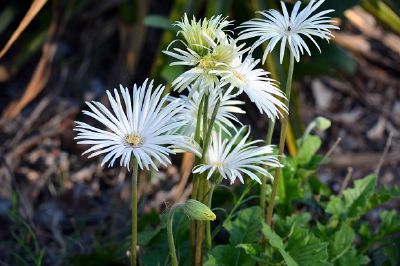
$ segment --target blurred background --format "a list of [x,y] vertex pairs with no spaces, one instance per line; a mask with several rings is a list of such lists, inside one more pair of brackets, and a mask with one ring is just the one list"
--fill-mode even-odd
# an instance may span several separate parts
[[[87,121],[81,113],[85,101],[98,100],[105,102],[105,90],[116,88],[121,84],[130,87],[149,77],[168,86],[184,68],[169,67],[169,59],[161,53],[174,38],[177,30],[171,23],[181,18],[184,13],[199,18],[222,14],[235,21],[232,30],[241,23],[256,16],[255,11],[279,7],[279,2],[274,0],[217,0],[60,0],[6,1],[0,2],[0,142],[0,265],[124,265],[124,253],[128,246],[130,182],[128,171],[118,168],[104,169],[99,166],[100,158],[89,159],[80,156],[84,149],[75,144],[73,129],[75,120]],[[324,116],[332,121],[332,127],[322,135],[324,141],[322,153],[330,153],[330,163],[319,169],[321,179],[336,191],[368,173],[379,173],[379,183],[390,185],[399,184],[400,164],[400,97],[400,6],[397,0],[326,0],[323,8],[334,8],[335,22],[341,29],[330,44],[321,42],[322,55],[314,48],[311,57],[304,56],[301,63],[296,64],[294,90],[291,105],[291,123],[287,154],[296,154],[295,139],[300,137],[308,123],[318,116]],[[146,214],[139,225],[159,222],[157,213],[161,212],[173,202],[187,198],[191,189],[187,179],[181,179],[180,167],[188,162],[186,157],[175,157],[173,165],[157,173],[143,173],[140,184],[141,210]],[[241,117],[242,122],[251,124],[254,138],[265,138],[269,121],[241,94],[248,115]],[[276,80],[283,80],[287,66],[277,64],[276,55],[272,55],[264,66]],[[277,143],[279,133],[276,129],[273,143]],[[139,241],[146,242],[145,235]]]

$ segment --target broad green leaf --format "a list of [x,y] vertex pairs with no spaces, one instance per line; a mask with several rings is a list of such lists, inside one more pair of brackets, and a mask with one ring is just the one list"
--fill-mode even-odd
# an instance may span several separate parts
[[353,230],[350,226],[346,224],[342,224],[342,225],[338,231],[337,230],[333,236],[333,239],[330,246],[330,254],[332,261],[338,260],[340,258],[344,255],[350,250],[353,245],[355,234]]
[[236,218],[232,221],[226,221],[223,226],[229,232],[230,236],[230,243],[234,246],[244,243],[253,243],[258,241],[259,234],[258,233],[261,229],[262,225],[261,222],[262,220],[260,207],[256,206],[258,207],[253,207],[244,209],[238,212]]
[[157,15],[149,15],[145,17],[143,23],[147,26],[158,28],[166,30],[173,30],[172,23],[169,18],[163,16]]
[[184,67],[182,66],[177,66],[171,67],[168,65],[167,65],[162,68],[160,75],[163,79],[165,79],[168,84],[171,84],[180,74],[184,72]]
[[289,238],[288,243],[286,249],[299,266],[315,266],[332,265],[327,261],[328,257],[328,242],[323,242],[312,233],[308,230],[300,227],[295,227],[293,232]]
[[368,205],[368,209],[373,209],[386,202],[395,199],[400,198],[400,191],[398,187],[396,186],[397,187],[388,188],[384,187],[382,188],[377,192],[372,195],[369,201]]
[[[309,45],[313,57],[308,58],[305,55],[299,64],[299,67],[296,67],[295,76],[300,77],[307,75],[313,75],[330,74],[334,73],[338,70],[346,72],[350,74],[354,74],[357,68],[357,64],[353,57],[349,55],[347,51],[337,45],[330,43],[324,42],[320,42],[319,45],[321,49],[322,53],[319,52],[313,45]],[[334,0],[338,2],[340,1]]]
[[284,260],[288,266],[298,266],[298,265],[288,252],[285,251],[284,245],[282,240],[281,237],[271,230],[269,226],[263,223],[262,227],[262,231],[265,237],[271,246],[277,249],[284,259]]
[[248,255],[254,260],[258,262],[263,262],[265,261],[262,255],[261,248],[262,247],[258,244],[240,244],[235,247],[243,249],[247,255]]
[[357,266],[364,265],[368,264],[370,260],[367,256],[359,255],[358,255],[356,250],[354,246],[352,246],[346,253],[334,262],[334,265],[337,266]]
[[387,235],[391,233],[398,232],[400,232],[400,216],[398,212],[394,210],[388,210],[380,213],[379,216],[381,221],[379,233],[383,236],[383,235]]
[[304,165],[308,163],[316,153],[319,149],[321,145],[321,139],[317,136],[311,135],[307,135],[305,138],[300,140],[299,150],[296,159],[297,157],[297,163],[300,165]]
[[138,244],[141,246],[145,246],[149,244],[160,232],[162,228],[163,227],[157,227],[156,229],[139,232],[137,238]]
[[238,253],[239,249],[234,246],[227,244],[229,245],[220,245],[215,247],[210,251],[208,252],[206,262],[205,260],[204,266],[216,266],[214,265],[223,266],[235,266],[233,265],[242,266],[252,266],[257,263],[248,255],[243,251],[238,258]]
[[354,182],[354,188],[350,188],[345,190],[342,197],[332,196],[326,208],[327,212],[338,216],[345,215],[350,218],[354,218],[358,217],[363,214],[368,210],[368,202],[374,191],[376,185],[377,177],[374,175],[370,175],[362,179]]

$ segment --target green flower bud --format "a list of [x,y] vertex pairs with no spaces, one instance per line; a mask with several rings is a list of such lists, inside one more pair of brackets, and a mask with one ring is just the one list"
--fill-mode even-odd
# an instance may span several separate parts
[[331,121],[324,117],[320,116],[315,119],[315,126],[316,130],[323,131],[324,131],[330,127],[331,125]]
[[196,200],[190,199],[185,203],[183,210],[190,219],[192,219],[200,221],[213,221],[216,219],[216,215],[204,204]]

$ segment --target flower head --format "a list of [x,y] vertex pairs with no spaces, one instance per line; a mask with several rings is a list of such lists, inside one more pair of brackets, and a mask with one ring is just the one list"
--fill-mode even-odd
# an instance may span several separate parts
[[[168,155],[176,152],[172,149],[176,147],[193,150],[193,147],[188,138],[183,136],[172,133],[175,129],[184,125],[186,121],[178,119],[171,119],[183,108],[181,99],[176,99],[164,107],[163,106],[166,101],[166,97],[161,97],[164,87],[160,85],[152,92],[153,80],[149,84],[147,79],[140,87],[134,86],[131,97],[128,89],[120,86],[120,91],[114,90],[114,95],[109,91],[107,91],[108,99],[111,105],[111,110],[107,109],[102,103],[94,101],[86,103],[90,109],[89,111],[83,111],[83,113],[93,118],[105,126],[109,130],[105,130],[95,127],[83,122],[76,122],[77,126],[74,130],[78,132],[77,136],[78,144],[82,144],[93,145],[83,153],[90,154],[89,158],[102,154],[106,154],[101,164],[103,165],[108,162],[112,167],[117,158],[120,158],[120,165],[129,168],[129,164],[132,156],[136,159],[141,169],[152,167],[157,169],[155,161],[157,161],[164,166],[170,163]],[[122,95],[123,104],[121,100]]]
[[211,17],[209,20],[205,18],[197,21],[194,16],[189,22],[186,12],[181,21],[177,21],[175,25],[179,27],[178,35],[180,35],[183,37],[183,41],[186,47],[200,54],[205,51],[205,49],[209,48],[209,43],[208,39],[215,41],[218,39],[223,38],[225,34],[223,29],[230,25],[231,25],[231,21],[227,20],[227,18],[220,15]]
[[[228,128],[235,129],[235,125],[233,123],[241,124],[234,114],[243,114],[246,112],[238,106],[244,104],[244,102],[238,100],[234,100],[232,95],[225,93],[223,94],[216,90],[212,90],[209,95],[208,106],[206,110],[208,118],[211,119],[212,114],[215,106],[219,98],[220,104],[216,115],[215,124],[225,132],[225,133],[230,134],[230,132]],[[183,120],[188,122],[182,127],[180,132],[184,135],[191,137],[193,137],[196,129],[197,121],[197,117],[202,97],[196,90],[190,98],[187,96],[182,95],[180,98],[184,101],[184,107],[179,114]],[[200,132],[202,132],[202,128],[200,128]],[[202,123],[199,125],[202,126]]]
[[236,40],[228,36],[225,36],[215,41],[205,35],[210,48],[207,48],[207,53],[200,54],[189,48],[185,49],[175,48],[171,51],[164,51],[164,53],[178,60],[173,62],[170,65],[183,65],[191,67],[191,68],[183,73],[174,80],[172,84],[175,90],[180,92],[186,89],[193,88],[196,90],[200,88],[202,93],[207,92],[217,87],[221,71],[228,70],[235,59],[245,53],[247,49],[242,49],[245,44],[242,44],[238,46]]
[[304,50],[311,56],[310,50],[303,38],[306,37],[312,41],[320,51],[318,44],[314,39],[316,37],[329,41],[332,36],[331,29],[340,29],[332,24],[331,18],[324,15],[334,11],[333,9],[325,10],[314,14],[316,10],[325,0],[316,1],[312,0],[303,10],[299,12],[301,1],[296,2],[290,15],[283,0],[281,3],[283,14],[275,10],[270,10],[266,12],[258,12],[264,17],[263,19],[257,18],[251,20],[243,23],[240,27],[246,28],[240,34],[239,39],[246,39],[255,37],[259,38],[251,48],[254,49],[263,43],[267,41],[269,42],[264,52],[262,61],[264,62],[267,56],[280,41],[280,62],[282,63],[285,51],[286,44],[298,63],[300,59],[300,54],[304,54]]
[[211,177],[213,173],[218,172],[223,178],[228,179],[233,183],[237,178],[244,184],[243,175],[246,175],[261,184],[260,178],[255,174],[257,173],[272,178],[271,174],[264,168],[265,166],[274,167],[281,167],[277,157],[272,154],[272,146],[262,146],[260,147],[253,145],[262,141],[254,141],[246,142],[249,136],[250,131],[243,137],[241,139],[241,135],[245,129],[243,126],[232,139],[228,140],[222,137],[221,130],[219,133],[213,132],[211,142],[206,154],[205,164],[199,165],[194,168],[193,173],[202,173],[208,171],[207,180]]
[[273,119],[282,115],[281,110],[286,112],[287,108],[283,102],[279,98],[285,99],[285,97],[281,90],[276,86],[276,82],[272,79],[268,78],[268,72],[260,68],[256,68],[256,66],[260,60],[254,60],[251,56],[247,56],[243,61],[241,57],[237,58],[238,61],[235,63],[229,71],[225,71],[222,80],[232,85],[228,91],[237,88],[238,90],[237,94],[245,92],[252,102],[255,103],[260,112],[261,113],[265,113],[269,118]]

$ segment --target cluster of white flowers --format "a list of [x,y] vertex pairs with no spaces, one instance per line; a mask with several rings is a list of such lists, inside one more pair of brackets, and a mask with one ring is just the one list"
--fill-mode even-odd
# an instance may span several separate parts
[[[338,28],[331,24],[330,18],[325,16],[333,10],[323,11],[315,14],[316,9],[325,1],[312,1],[299,13],[300,1],[295,4],[290,16],[284,3],[281,1],[283,14],[275,10],[260,12],[264,19],[258,18],[241,24],[243,29],[237,40],[232,36],[232,32],[226,29],[234,23],[221,16],[216,16],[209,19],[197,20],[193,17],[190,21],[186,15],[175,25],[179,28],[177,39],[163,52],[174,59],[171,65],[182,65],[189,68],[172,82],[172,86],[178,93],[188,90],[188,95],[182,95],[178,98],[162,95],[164,87],[159,86],[153,91],[153,82],[145,81],[141,87],[134,86],[131,95],[128,89],[121,86],[120,92],[114,89],[114,95],[107,91],[112,111],[99,102],[87,103],[91,111],[83,111],[109,129],[100,129],[79,121],[76,128],[78,143],[93,145],[84,153],[89,153],[91,157],[105,153],[102,164],[108,163],[110,167],[120,157],[120,164],[129,168],[132,155],[142,169],[152,167],[157,169],[157,164],[165,165],[170,163],[168,156],[180,148],[201,154],[201,150],[194,141],[195,131],[201,132],[200,136],[204,136],[207,132],[203,132],[204,125],[197,120],[201,119],[210,122],[215,117],[208,146],[202,148],[207,150],[201,164],[194,168],[194,173],[202,173],[208,171],[207,178],[217,173],[233,183],[238,178],[242,183],[245,175],[260,183],[259,175],[272,177],[265,169],[269,167],[281,167],[271,146],[256,146],[262,141],[249,141],[250,129],[244,134],[245,129],[235,114],[245,113],[242,107],[243,102],[234,98],[243,93],[255,104],[261,114],[265,114],[271,121],[279,118],[289,109],[284,105],[285,95],[278,87],[278,83],[270,78],[268,73],[259,66],[260,60],[254,59],[252,53],[256,47],[268,41],[262,62],[280,41],[280,59],[282,63],[286,47],[298,62],[304,51],[311,54],[303,36],[310,40],[319,48],[314,38],[317,37],[328,40],[332,35],[330,30]],[[246,48],[246,44],[238,41],[254,37],[260,38],[250,47]],[[206,98],[207,106],[201,107]],[[196,139],[204,144],[205,139]]]

